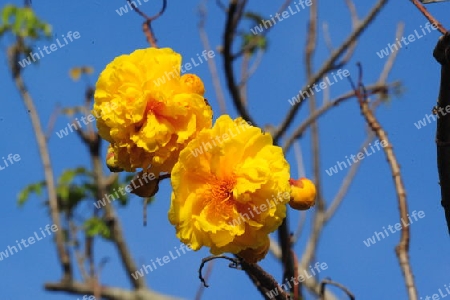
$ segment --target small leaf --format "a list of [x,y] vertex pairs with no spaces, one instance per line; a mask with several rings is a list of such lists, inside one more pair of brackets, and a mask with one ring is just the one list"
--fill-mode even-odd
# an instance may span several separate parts
[[39,196],[42,196],[42,189],[45,185],[45,181],[41,181],[41,182],[31,184],[27,186],[21,191],[19,192],[18,197],[18,204],[19,206],[23,206],[28,200],[31,193],[34,193]]
[[13,5],[7,4],[9,5],[5,5],[5,7],[4,7],[1,15],[2,21],[5,25],[10,23],[9,22],[10,17],[16,13],[17,7]]
[[93,237],[98,235],[106,239],[110,239],[110,231],[108,227],[103,220],[97,217],[93,217],[85,221],[84,226],[86,233],[88,236]]
[[[252,54],[254,54],[258,48],[264,51],[267,50],[267,44],[268,46],[267,38],[264,36],[260,35],[246,34],[242,34],[242,49],[248,49],[246,50]],[[251,45],[251,46],[248,50],[249,45]]]
[[[6,30],[10,30],[14,34],[23,38],[30,38],[34,40],[39,39],[43,37],[51,38],[51,26],[42,21],[37,17],[32,9],[28,7],[23,8],[11,5],[6,5],[1,13],[1,20],[3,24],[1,32],[3,34]],[[30,45],[24,45],[28,47]]]
[[66,185],[71,184],[75,176],[80,175],[87,175],[89,174],[85,168],[81,167],[74,169],[68,169],[64,171],[61,175],[58,180],[58,183],[61,185]]

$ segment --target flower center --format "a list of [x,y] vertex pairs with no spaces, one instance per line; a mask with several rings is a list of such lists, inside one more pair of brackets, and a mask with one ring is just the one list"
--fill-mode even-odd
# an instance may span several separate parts
[[153,99],[148,100],[145,108],[143,113],[143,117],[141,121],[136,124],[136,131],[139,131],[148,119],[148,115],[149,113],[153,115],[157,118],[162,115],[162,110],[164,106],[164,104],[163,103],[152,98]]
[[207,215],[211,217],[211,221],[226,218],[229,216],[232,216],[233,208],[236,203],[233,197],[232,191],[236,183],[236,178],[229,178],[220,180],[216,179],[212,180],[210,184],[210,196],[206,199],[205,204],[205,209],[207,209]]

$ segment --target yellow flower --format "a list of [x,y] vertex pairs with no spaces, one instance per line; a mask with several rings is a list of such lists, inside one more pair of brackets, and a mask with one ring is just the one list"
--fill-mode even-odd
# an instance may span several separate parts
[[288,180],[291,185],[291,198],[289,204],[293,209],[300,210],[307,210],[315,204],[316,193],[316,189],[314,183],[310,180],[306,178],[301,178],[297,180],[292,179]]
[[250,262],[262,259],[267,252],[269,244],[268,235],[279,227],[286,214],[286,205],[289,200],[289,166],[280,147],[274,146],[270,134],[263,134],[259,128],[251,126],[241,118],[234,120],[225,115],[218,118],[213,128],[203,130],[180,154],[179,160],[173,168],[171,178],[173,190],[169,215],[170,222],[175,226],[178,238],[196,251],[203,246],[209,247],[212,254],[230,252],[239,255]]
[[170,172],[178,157],[179,153],[200,130],[212,127],[212,110],[203,97],[204,89],[201,79],[191,74],[180,76],[181,62],[181,55],[168,48],[161,49],[149,48],[137,50],[130,54],[117,57],[106,67],[100,75],[96,85],[95,100],[93,112],[97,119],[97,125],[100,136],[110,142],[115,156],[117,167],[130,171],[135,171],[137,167],[146,170],[151,163],[153,172]]

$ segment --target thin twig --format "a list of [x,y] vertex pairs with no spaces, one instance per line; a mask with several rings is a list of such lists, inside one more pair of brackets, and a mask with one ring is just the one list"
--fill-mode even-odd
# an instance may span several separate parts
[[[345,1],[350,13],[352,24],[352,28],[353,30],[358,27],[359,22],[359,18],[357,12],[356,7],[352,1],[353,0],[345,0]],[[356,38],[344,55],[340,63],[342,65],[348,63],[348,62],[351,58],[352,57],[357,45],[358,41]]]
[[233,258],[223,255],[212,255],[214,256],[209,256],[205,258],[203,258],[198,270],[199,276],[200,281],[203,283],[204,287],[209,287],[209,286],[206,282],[204,276],[203,278],[202,272],[204,265],[208,262],[217,259],[225,259],[230,261],[231,262],[229,266],[231,268],[241,269],[240,268],[240,262],[239,258]]
[[[350,99],[355,96],[355,92],[352,91],[340,96],[334,100],[328,102],[318,109],[312,114],[309,115],[298,127],[294,132],[286,141],[283,145],[284,152],[287,152],[295,141],[303,135],[305,131],[313,122],[315,120],[332,108],[338,105],[342,102]],[[385,85],[374,84],[368,87],[367,90],[370,94],[386,93],[389,87]]]
[[247,0],[231,0],[228,10],[223,40],[224,45],[223,52],[225,75],[228,89],[231,95],[235,107],[243,119],[257,127],[256,123],[250,115],[242,100],[235,78],[233,65],[232,44],[234,40],[236,29],[240,20],[240,16],[246,4]]
[[[207,61],[213,84],[216,96],[219,106],[220,114],[227,114],[227,110],[226,105],[225,98],[220,81],[218,73],[215,59],[208,59]],[[211,48],[208,36],[205,29],[206,16],[207,16],[206,4],[202,3],[199,7],[200,20],[198,26],[199,30],[199,34],[204,48],[209,53]]]
[[[307,83],[300,91],[307,90],[309,86],[311,86],[319,80],[328,72],[333,69],[336,62],[341,55],[353,44],[354,40],[358,39],[359,37],[380,12],[383,7],[387,4],[388,0],[379,0],[377,4],[374,6],[365,19],[361,22],[359,24],[341,45],[341,46],[332,53],[328,60],[323,63],[321,68],[309,79]],[[286,131],[296,115],[300,106],[303,101],[301,101],[293,106],[290,110],[280,126],[277,129],[274,135],[274,142],[277,143],[281,137]],[[301,91],[299,95],[301,97]]]
[[[308,290],[317,295],[320,295],[320,284],[314,276],[307,276],[303,282],[302,283],[304,286],[308,288]],[[277,242],[275,241],[271,238],[270,241],[271,241],[269,251],[279,260],[281,260],[281,249]],[[326,298],[328,300],[337,300],[337,298],[332,292],[328,291],[325,292]],[[303,266],[299,263],[297,266],[298,270],[298,273],[310,272],[308,268]]]
[[69,234],[70,234],[69,238],[71,239],[71,243],[73,243],[73,252],[75,256],[81,276],[83,280],[83,281],[87,281],[89,279],[89,275],[86,271],[84,264],[84,258],[81,254],[79,248],[79,243],[77,235],[79,233],[75,224],[72,220],[69,220]]
[[350,290],[343,285],[339,283],[335,282],[328,278],[326,278],[322,280],[321,285],[321,296],[320,300],[325,300],[325,285],[328,284],[333,285],[340,288],[342,290],[349,296],[350,300],[355,300],[355,296],[350,291]]
[[[376,118],[369,106],[367,97],[362,89],[364,88],[361,81],[362,73],[360,70],[360,77],[358,85],[355,90],[360,106],[361,112],[365,119],[368,125],[376,135],[379,140],[387,143],[387,146],[383,147],[388,163],[390,167],[395,185],[398,201],[400,213],[400,220],[408,220],[408,207],[406,197],[406,193],[402,178],[399,164],[393,151],[393,147],[388,138],[386,133]],[[414,279],[408,253],[409,249],[410,233],[408,226],[402,226],[400,241],[395,250],[399,261],[400,267],[403,273],[408,294],[410,300],[417,300],[417,291],[414,283]]]
[[163,2],[161,10],[156,14],[151,17],[144,13],[134,4],[132,0],[126,0],[129,4],[137,14],[144,18],[145,20],[143,23],[143,31],[146,36],[147,40],[152,47],[157,48],[156,39],[153,33],[152,27],[151,26],[151,22],[155,20],[161,16],[164,13],[167,6],[167,0],[163,0]]
[[[118,300],[134,300],[138,299],[155,300],[182,300],[179,298],[171,297],[151,291],[146,289],[128,290],[120,288],[105,286],[101,286],[101,298],[97,299]],[[74,282],[63,283],[65,282],[51,283],[46,283],[44,288],[48,291],[52,291],[65,292],[70,294],[79,295],[93,295],[94,291],[92,285],[88,283],[84,283],[73,281]]]
[[252,55],[251,52],[245,52],[242,58],[241,69],[241,79],[238,85],[240,95],[244,105],[246,108],[248,104],[247,101],[247,80],[249,77],[248,72],[248,68],[250,60]]
[[[383,69],[378,80],[378,83],[383,84],[386,82],[388,75],[390,72],[396,59],[397,55],[399,51],[394,51],[389,57],[385,64]],[[404,24],[405,23],[401,22],[397,25],[396,35],[395,36],[395,41],[399,40],[402,37],[404,29]]]
[[306,177],[306,172],[304,167],[303,158],[303,157],[300,144],[297,140],[294,144],[294,155],[297,167],[298,178]]
[[[258,40],[256,39],[252,39],[248,44],[237,52],[237,53],[233,55],[233,59],[239,58],[242,55],[247,52],[251,49],[257,46]],[[277,12],[279,14],[283,12],[288,6],[292,0],[285,0],[285,1],[280,7]],[[264,32],[260,34],[260,36],[265,37],[273,27],[274,26],[266,28]]]
[[[337,209],[340,205],[346,194],[355,176],[360,165],[362,160],[358,160],[357,162],[353,164],[343,180],[338,192],[332,201],[328,208],[326,212],[324,221],[327,222],[333,217]],[[365,147],[367,147],[374,137],[374,133],[370,133],[366,140],[362,144],[358,152],[362,152]]]
[[[204,277],[204,281],[206,282],[209,278],[211,276],[214,264],[214,260],[213,262],[212,260],[210,264],[208,264],[205,276]],[[205,287],[206,286],[202,283],[201,283],[198,288],[197,291],[195,298],[195,300],[201,300],[201,298],[203,294]]]
[[57,254],[62,267],[63,275],[63,281],[67,282],[72,280],[72,267],[69,255],[64,243],[64,232],[61,223],[58,205],[55,183],[48,146],[45,135],[41,125],[40,119],[32,98],[27,89],[23,80],[19,66],[16,61],[19,61],[20,51],[23,47],[23,40],[18,37],[16,45],[11,48],[10,57],[10,66],[15,84],[26,107],[29,113],[39,151],[41,160],[43,167],[47,191],[49,199],[50,215],[53,223],[58,229],[55,234],[57,249]]
[[47,129],[45,134],[45,138],[47,142],[50,138],[51,133],[53,132],[54,126],[59,114],[60,114],[60,109],[58,105],[53,111],[50,117],[47,125]]
[[265,271],[255,263],[249,263],[239,257],[233,258],[223,255],[214,255],[203,258],[198,270],[200,280],[205,287],[209,287],[204,278],[202,274],[202,270],[205,264],[210,261],[217,259],[225,259],[231,261],[229,267],[232,268],[245,271],[265,299],[271,299],[267,295],[270,291],[277,290],[279,294],[274,298],[277,300],[285,300],[289,299],[289,297],[278,284],[272,276]]
[[241,81],[239,84],[239,86],[245,85],[250,78],[256,71],[262,60],[264,53],[265,52],[260,49],[258,49],[254,61],[250,67],[249,67],[244,76],[241,77]]
[[[325,201],[322,195],[320,159],[320,148],[319,131],[317,119],[314,119],[311,124],[311,151],[313,155],[313,178],[316,188],[316,209],[314,210],[313,221],[313,226],[316,230],[312,232],[309,241],[312,242],[308,245],[314,248],[314,254],[319,241],[321,229],[318,227],[322,225],[323,216],[325,211]],[[317,30],[318,8],[317,2],[315,1],[310,8],[310,13],[308,31],[305,53],[306,74],[309,81],[313,76],[313,60],[317,45]],[[317,111],[316,102],[316,97],[313,93],[309,98],[309,114],[313,114]],[[303,256],[302,261],[302,265],[305,266],[305,261]],[[314,256],[310,255],[308,263]]]
[[430,13],[427,10],[418,0],[411,0],[411,1],[418,9],[429,21],[430,23],[435,25],[439,31],[440,32],[444,35],[447,31],[439,21]]
[[292,244],[295,245],[295,244],[298,240],[300,237],[303,230],[306,219],[306,211],[300,211],[299,214],[299,220],[295,231],[292,237]]
[[[124,236],[119,220],[116,216],[112,203],[108,202],[104,205],[105,215],[105,222],[110,230],[111,239],[115,245],[131,284],[136,289],[146,289],[146,283],[143,277],[139,276],[136,280],[132,275],[136,272],[137,268],[126,243]],[[100,154],[101,144],[101,139],[97,134],[97,139],[90,144],[86,144],[90,152],[94,173],[94,180],[97,187],[97,198],[100,199],[107,193],[106,187],[104,182],[103,167],[103,161]]]

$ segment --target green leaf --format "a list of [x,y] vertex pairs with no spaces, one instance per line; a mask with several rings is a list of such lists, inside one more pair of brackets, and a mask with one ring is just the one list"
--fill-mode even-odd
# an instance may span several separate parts
[[17,35],[21,36],[25,36],[22,30],[21,30],[25,22],[27,17],[25,12],[22,10],[18,10],[15,18],[14,23],[12,26],[12,31]]
[[56,190],[59,203],[62,209],[70,211],[76,206],[79,202],[88,197],[90,190],[88,184],[84,183],[77,184],[73,183],[77,176],[81,176],[83,180],[84,179],[88,178],[87,182],[91,181],[92,174],[84,167],[78,167],[80,168],[70,169],[64,170],[58,179],[58,184]]
[[73,169],[68,169],[64,171],[61,175],[58,180],[58,183],[61,185],[66,185],[71,184],[74,179],[74,177],[80,175],[91,176],[91,175],[84,167],[81,167]]
[[27,186],[21,191],[19,192],[18,197],[18,204],[19,206],[23,206],[28,200],[30,196],[30,194],[34,193],[38,195],[38,196],[42,196],[42,189],[45,185],[45,181],[41,181],[41,182],[31,184]]
[[86,198],[86,191],[84,187],[83,186],[73,185],[69,187],[69,191],[68,202],[71,207],[72,207],[76,206],[79,202],[85,198]]
[[261,35],[245,34],[241,34],[242,38],[242,49],[249,47],[248,46],[248,45],[252,45],[249,49],[248,51],[252,54],[253,54],[257,51],[256,50],[260,49],[264,51],[267,50],[268,43],[266,37]]
[[5,5],[1,14],[2,23],[6,25],[7,24],[9,24],[9,20],[11,16],[12,16],[16,13],[17,7],[13,5],[7,4],[9,5]]
[[110,238],[110,231],[108,227],[103,220],[97,217],[93,217],[85,221],[84,226],[87,235],[91,237],[97,236],[97,235],[109,240]]
[[63,202],[67,202],[67,201],[69,194],[69,190],[68,186],[64,185],[59,185],[56,190],[57,190],[57,194],[58,198],[60,198]]
[[51,37],[51,26],[48,24],[42,21],[37,17],[32,9],[28,7],[23,8],[12,5],[8,5],[3,8],[1,13],[2,29],[0,32],[2,34],[9,30],[14,34],[23,38],[30,38],[36,40],[45,37]]

